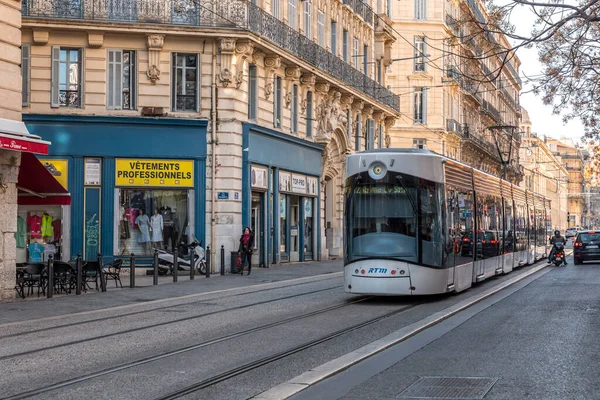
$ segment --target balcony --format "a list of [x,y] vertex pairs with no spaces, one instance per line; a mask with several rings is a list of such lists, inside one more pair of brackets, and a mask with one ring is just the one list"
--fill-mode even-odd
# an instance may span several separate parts
[[488,114],[491,117],[498,123],[502,123],[502,119],[499,111],[489,102],[485,100],[483,100],[481,108],[481,111]]
[[456,36],[460,36],[460,32],[458,24],[458,22],[452,15],[448,14],[446,14],[446,24],[452,31]]
[[502,88],[500,92],[502,96],[506,99],[508,103],[515,111],[519,112],[520,110],[520,106],[518,102],[509,93],[506,89]]
[[343,4],[351,7],[355,13],[361,17],[368,25],[374,26],[374,22],[375,14],[372,8],[365,3],[361,0],[343,0]]
[[457,121],[453,119],[447,119],[446,122],[446,127],[448,132],[454,132],[460,135],[461,136],[463,136],[463,132],[462,125]]
[[460,82],[461,89],[462,88],[466,94],[470,96],[476,101],[480,104],[482,104],[482,98],[480,94],[479,93],[477,85],[474,82],[464,79]]
[[446,75],[450,80],[456,82],[456,83],[460,83],[461,79],[461,75],[457,67],[453,66],[448,66],[447,68]]
[[[200,2],[189,0],[23,0],[22,13],[23,17],[94,21],[101,23],[157,24],[203,28],[248,31],[268,40],[279,47],[339,80],[348,86],[399,112],[400,101],[398,96],[361,72],[262,9],[246,0],[225,0]],[[367,21],[373,22],[375,17],[372,9],[359,0],[343,0]]]

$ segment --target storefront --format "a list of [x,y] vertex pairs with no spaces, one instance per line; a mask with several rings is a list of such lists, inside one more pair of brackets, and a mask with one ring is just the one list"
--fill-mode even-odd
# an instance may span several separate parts
[[206,120],[189,120],[165,118],[148,118],[24,115],[23,119],[30,131],[55,144],[45,162],[55,164],[58,160],[64,162],[68,186],[71,196],[71,206],[69,210],[62,209],[63,235],[69,235],[69,255],[81,254],[86,259],[93,259],[100,253],[105,256],[131,254],[151,256],[154,247],[172,249],[180,242],[195,238],[205,241]]
[[256,236],[253,263],[257,265],[266,265],[287,262],[318,260],[320,252],[320,182],[322,146],[251,124],[244,124],[244,153],[242,211],[244,224],[252,228]]

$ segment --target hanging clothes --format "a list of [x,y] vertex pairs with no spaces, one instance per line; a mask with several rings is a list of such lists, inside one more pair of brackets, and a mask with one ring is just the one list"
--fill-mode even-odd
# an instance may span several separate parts
[[52,223],[53,230],[54,234],[54,241],[58,241],[61,240],[62,236],[62,223],[61,219],[55,219]]
[[17,217],[17,232],[15,233],[16,247],[19,248],[25,248],[26,246],[26,239],[27,225],[25,219],[24,220],[21,216]]
[[38,239],[42,237],[41,229],[42,219],[40,216],[34,215],[32,215],[27,218],[27,224],[29,225],[30,233],[32,239]]
[[47,214],[44,214],[41,219],[42,220],[41,227],[42,236],[45,237],[49,238],[53,236],[53,228],[52,224],[53,220],[53,217]]
[[30,244],[28,249],[29,255],[29,262],[42,262],[42,256],[44,252],[44,246],[38,243],[35,242]]

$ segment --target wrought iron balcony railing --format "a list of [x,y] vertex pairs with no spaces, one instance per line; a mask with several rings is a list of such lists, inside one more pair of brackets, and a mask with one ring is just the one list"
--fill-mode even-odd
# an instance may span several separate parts
[[371,7],[362,0],[343,0],[343,5],[349,5],[353,10],[357,14],[369,25],[374,26],[374,21],[375,13]]
[[447,130],[451,132],[455,132],[462,136],[463,135],[463,131],[462,126],[459,122],[454,119],[448,119],[447,118],[446,123]]
[[499,112],[489,101],[483,100],[481,108],[481,111],[484,112],[488,113],[497,123],[502,123],[502,119],[500,114]]
[[[286,24],[247,0],[204,0],[200,1],[186,0],[23,0],[22,15],[28,17],[60,19],[77,19],[101,22],[178,25],[206,28],[247,30],[269,40],[282,49],[300,58],[341,81],[348,86],[399,112],[400,101],[398,96],[346,62],[337,57],[305,36],[292,29]],[[348,4],[367,21],[373,23],[375,16],[372,9],[359,0],[343,0]]]
[[448,14],[446,14],[446,25],[451,28],[455,35],[459,36],[460,35],[460,31],[458,26],[458,22],[452,15]]
[[474,82],[467,79],[463,79],[462,81],[461,79],[460,85],[465,92],[474,98],[477,102],[482,103],[482,99],[481,95],[478,90],[477,84],[474,83]]

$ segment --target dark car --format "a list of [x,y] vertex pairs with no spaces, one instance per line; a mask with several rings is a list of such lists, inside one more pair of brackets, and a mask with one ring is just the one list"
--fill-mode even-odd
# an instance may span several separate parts
[[577,234],[573,244],[574,254],[574,264],[581,264],[585,261],[594,261],[592,260],[600,261],[600,231],[579,231]]

